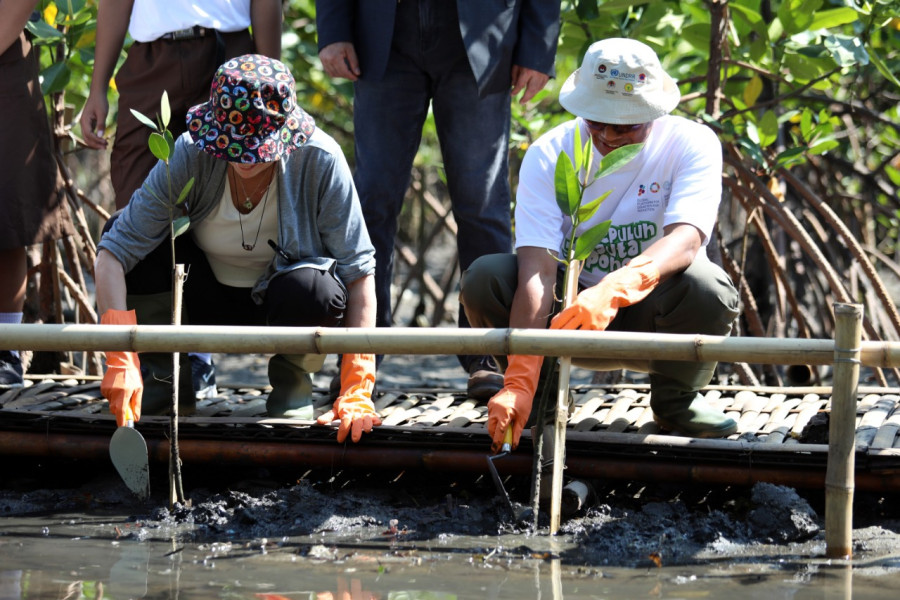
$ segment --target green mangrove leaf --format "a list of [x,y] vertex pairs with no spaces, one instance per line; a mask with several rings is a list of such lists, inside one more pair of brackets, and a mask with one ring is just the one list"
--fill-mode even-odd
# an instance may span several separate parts
[[780,5],[778,9],[777,14],[786,34],[789,35],[807,30],[812,22],[814,13],[822,4],[822,0],[785,0]]
[[164,90],[161,98],[160,107],[160,117],[163,129],[167,128],[171,118],[171,110],[169,101],[167,91]]
[[577,171],[581,170],[584,164],[584,156],[585,148],[582,144],[581,139],[581,128],[577,125],[574,129],[574,165]]
[[696,49],[702,52],[709,52],[710,36],[710,27],[708,23],[694,23],[684,28],[680,33],[680,37]]
[[872,63],[883,76],[889,81],[893,83],[896,87],[900,88],[900,80],[891,71],[876,52],[870,44],[868,47],[869,57]]
[[590,219],[596,212],[602,203],[610,194],[612,190],[608,190],[594,200],[579,207],[576,215],[577,223],[583,223]]
[[614,150],[602,158],[597,174],[595,178],[606,176],[615,172],[632,160],[643,148],[643,143],[623,146]]
[[581,196],[580,188],[575,170],[570,158],[567,153],[563,151],[557,159],[554,181],[556,194],[556,201],[561,211],[568,216],[574,215],[577,209],[580,204]]
[[168,156],[170,157],[174,155],[175,148],[174,139],[172,133],[168,129],[164,129],[163,134],[169,150]]
[[845,67],[857,65],[867,65],[869,61],[869,56],[859,37],[854,36],[836,35],[827,35],[824,41],[825,46],[831,53],[832,57],[837,65],[841,67]]
[[804,53],[784,53],[784,64],[786,69],[794,79],[800,82],[807,82],[824,75],[827,69],[822,61],[810,57]]
[[184,186],[181,191],[176,201],[176,205],[179,205],[183,203],[187,197],[195,182],[194,177],[191,177]]
[[74,15],[85,8],[86,0],[56,0],[55,3],[60,14],[69,15]]
[[67,64],[63,62],[59,62],[51,65],[41,72],[41,90],[44,95],[52,94],[63,91],[69,82],[71,75],[71,70]]
[[[735,140],[738,145],[746,151],[749,156],[761,166],[768,169],[768,162],[760,149],[758,143],[745,136],[741,136]],[[750,123],[748,123],[748,135],[750,129],[749,127]]]
[[574,257],[577,260],[584,260],[591,254],[596,247],[607,235],[610,228],[611,222],[607,220],[591,228],[576,238]]
[[763,84],[762,80],[758,75],[754,75],[745,87],[743,94],[743,100],[747,106],[751,106],[755,104],[760,95],[763,90]]
[[599,4],[597,0],[578,0],[576,6],[576,13],[581,21],[591,21],[599,16],[598,4]]
[[820,141],[814,145],[809,149],[809,153],[813,155],[823,154],[824,153],[839,146],[839,141],[832,139],[825,139]]
[[837,8],[824,10],[815,12],[812,20],[808,27],[811,30],[828,29],[855,22],[859,17],[859,13],[851,7],[845,6]]
[[813,128],[812,119],[812,112],[808,108],[804,108],[801,118],[800,127],[804,141],[810,141]]
[[767,109],[760,120],[759,130],[760,145],[764,148],[769,146],[777,140],[779,128],[777,117],[773,111]]
[[133,109],[130,109],[134,117],[139,121],[146,126],[150,128],[154,131],[158,131],[159,129],[156,123],[155,124],[152,120],[141,113]]
[[34,22],[29,21],[26,25],[26,30],[34,36],[34,43],[51,43],[59,41],[64,36],[61,32],[41,19],[40,21]]
[[806,148],[799,146],[790,148],[778,154],[775,159],[776,167],[786,167],[795,164],[803,163],[806,160],[804,154],[806,152]]
[[190,220],[188,216],[182,216],[173,220],[172,225],[172,233],[173,239],[176,238],[187,231],[190,224]]
[[157,132],[152,132],[148,140],[148,146],[154,156],[158,159],[167,162],[169,158],[169,146],[164,136]]

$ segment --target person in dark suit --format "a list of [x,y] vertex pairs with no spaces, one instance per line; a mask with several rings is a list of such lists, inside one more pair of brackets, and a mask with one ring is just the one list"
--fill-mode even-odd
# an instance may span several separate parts
[[[392,325],[390,290],[393,266],[393,251],[399,216],[429,106],[433,110],[458,236],[459,262],[463,271],[479,256],[511,250],[511,221],[508,170],[508,146],[510,127],[510,97],[523,93],[518,102],[526,103],[543,88],[552,74],[559,31],[560,1],[552,0],[316,0],[319,56],[329,76],[354,81],[355,181],[376,254],[377,325]],[[461,356],[459,361],[469,374],[468,389],[470,397],[486,400],[503,387],[503,379],[491,357]],[[459,326],[469,326],[464,311],[459,310]]]

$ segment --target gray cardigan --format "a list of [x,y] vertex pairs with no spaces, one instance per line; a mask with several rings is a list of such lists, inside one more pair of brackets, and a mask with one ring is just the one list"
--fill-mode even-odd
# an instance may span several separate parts
[[[279,179],[278,244],[292,260],[288,261],[277,254],[252,289],[254,301],[260,303],[270,280],[276,272],[302,265],[327,270],[335,267],[339,278],[347,284],[375,271],[374,249],[370,241],[349,167],[338,144],[318,127],[306,143],[278,163],[276,175]],[[107,250],[117,258],[127,272],[169,236],[169,199],[165,163],[160,161],[150,173],[141,188],[137,190],[113,226],[98,243],[98,249]],[[171,188],[175,197],[192,176],[195,181],[185,203],[192,228],[208,216],[220,201],[226,181],[227,161],[216,159],[197,148],[186,132],[176,140],[174,154],[170,160]],[[180,206],[173,211],[176,217],[182,214]]]

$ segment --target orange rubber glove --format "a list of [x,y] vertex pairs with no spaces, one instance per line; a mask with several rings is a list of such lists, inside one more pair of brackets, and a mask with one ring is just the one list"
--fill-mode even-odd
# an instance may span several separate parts
[[343,354],[341,368],[341,393],[334,403],[331,411],[322,415],[317,419],[317,423],[325,425],[336,419],[341,420],[336,438],[339,443],[343,442],[349,433],[353,442],[358,442],[364,432],[371,432],[374,426],[381,425],[381,420],[374,407],[371,397],[375,382],[376,360],[374,354]]
[[597,284],[582,291],[571,305],[552,318],[550,329],[578,329],[603,331],[615,317],[619,308],[629,306],[642,300],[659,284],[659,271],[651,258],[638,256],[627,265],[607,275]]
[[[140,364],[137,354],[133,352],[115,351],[107,351],[106,356],[106,370],[101,385],[101,394],[108,399],[111,413],[115,415],[118,426],[126,426],[128,421],[139,421],[141,414],[141,404],[143,389],[143,384],[140,369]],[[101,324],[122,325],[137,325],[135,311],[125,311],[109,309],[101,317]]]
[[508,428],[512,427],[512,449],[516,448],[531,411],[534,396],[537,388],[543,356],[521,355],[509,355],[508,360],[509,364],[504,375],[504,387],[488,401],[488,417],[487,428],[492,440],[491,452],[498,453],[505,441],[505,435]]

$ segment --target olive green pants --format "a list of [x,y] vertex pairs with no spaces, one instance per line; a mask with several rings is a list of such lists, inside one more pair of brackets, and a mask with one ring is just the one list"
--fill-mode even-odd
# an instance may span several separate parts
[[[621,309],[608,327],[608,331],[720,335],[729,335],[738,310],[738,294],[726,273],[701,254],[685,271],[664,281],[639,303]],[[472,328],[505,328],[509,326],[510,310],[518,282],[517,256],[513,254],[494,254],[479,258],[462,275],[460,297]],[[649,373],[651,385],[651,403],[655,411],[664,403],[690,403],[701,389],[711,381],[716,366],[715,362],[649,360],[625,360],[573,357],[572,362],[574,366],[599,371],[625,369]],[[562,297],[562,271],[557,283],[556,298]],[[503,367],[507,364],[505,356],[496,358]],[[560,310],[556,302],[553,315]]]

